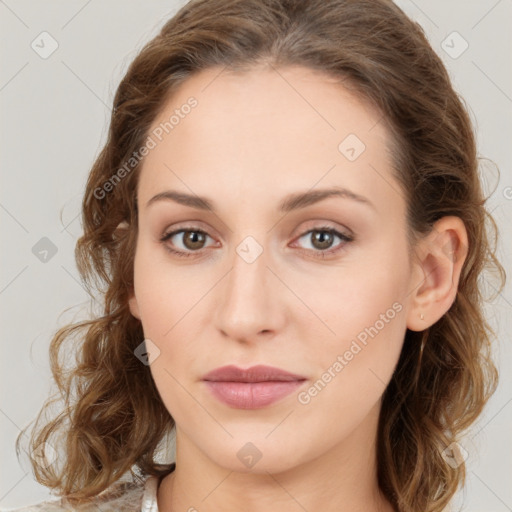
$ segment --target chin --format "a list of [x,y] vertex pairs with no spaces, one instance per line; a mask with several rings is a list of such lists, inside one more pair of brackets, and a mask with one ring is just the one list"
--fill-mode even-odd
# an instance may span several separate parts
[[207,447],[204,453],[215,463],[230,471],[241,473],[259,474],[278,473],[286,471],[302,463],[300,451],[296,448],[303,446],[303,439],[297,439],[296,445],[286,446],[279,437],[271,438],[265,438],[266,433],[257,437],[252,435],[237,435],[227,443],[221,443],[213,447]]

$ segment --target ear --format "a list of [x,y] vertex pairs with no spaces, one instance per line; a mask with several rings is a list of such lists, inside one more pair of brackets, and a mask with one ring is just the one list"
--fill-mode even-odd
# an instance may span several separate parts
[[[115,240],[119,240],[126,235],[129,229],[129,224],[125,221],[121,221],[115,229],[113,233],[113,237]],[[136,318],[140,320],[140,314],[137,300],[135,296],[135,293],[132,289],[128,302],[129,308],[132,315]]]
[[117,241],[127,234],[129,229],[129,225],[127,221],[121,221],[114,230],[112,234],[112,238]]
[[458,216],[445,216],[437,221],[428,235],[419,242],[416,248],[411,277],[410,307],[407,316],[407,328],[413,331],[422,331],[435,323],[449,310],[456,298],[461,270],[468,251],[468,243],[467,232],[463,222]]

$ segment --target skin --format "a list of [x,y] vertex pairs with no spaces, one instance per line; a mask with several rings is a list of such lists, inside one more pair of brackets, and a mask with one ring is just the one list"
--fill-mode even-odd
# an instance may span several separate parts
[[[392,507],[379,492],[376,474],[376,433],[382,395],[396,366],[407,328],[420,331],[435,323],[453,304],[467,244],[466,228],[458,217],[443,217],[415,248],[415,258],[409,257],[406,235],[406,202],[393,173],[389,151],[390,136],[379,114],[334,80],[300,66],[282,69],[258,68],[240,74],[211,68],[185,81],[154,122],[154,129],[193,95],[199,104],[172,129],[144,159],[137,193],[139,217],[131,313],[142,322],[144,333],[160,351],[149,367],[163,402],[177,424],[176,470],[163,479],[157,493],[160,512],[202,511],[392,511]],[[307,380],[296,392],[258,411],[235,409],[216,400],[200,379],[208,372],[227,363],[245,368],[262,363],[306,376]],[[299,392],[307,391],[347,351],[358,334],[373,325],[395,304],[400,309],[306,405],[298,400]],[[331,197],[285,215],[276,208],[288,194],[341,186],[369,199],[373,207],[347,198]],[[196,209],[165,199],[146,204],[152,197],[169,189],[209,198],[216,211]],[[367,147],[355,161],[349,161],[337,148],[348,134],[355,134]],[[324,247],[308,231],[328,226],[355,238],[348,243],[336,236]],[[250,235],[264,251],[250,264],[235,250]],[[236,454],[250,441],[262,455],[251,468],[243,464]],[[197,242],[185,231],[162,243],[160,238],[177,228],[206,231],[208,237]],[[194,254],[189,258],[179,258],[168,251],[165,246]],[[322,257],[321,250],[340,249],[337,253]]]

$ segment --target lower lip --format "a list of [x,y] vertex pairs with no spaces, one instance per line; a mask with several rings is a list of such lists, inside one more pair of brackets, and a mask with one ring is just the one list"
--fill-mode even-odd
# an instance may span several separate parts
[[276,402],[282,398],[290,394],[303,384],[304,381],[292,380],[294,381],[277,381],[255,382],[248,383],[244,382],[205,381],[209,389],[217,399],[231,407],[242,409],[255,409],[264,407]]

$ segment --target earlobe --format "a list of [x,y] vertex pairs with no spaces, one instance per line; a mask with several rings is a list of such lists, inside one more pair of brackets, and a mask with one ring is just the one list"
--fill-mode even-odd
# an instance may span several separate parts
[[460,218],[453,216],[446,216],[436,222],[432,230],[419,244],[411,282],[411,305],[409,309],[407,320],[407,327],[414,331],[422,331],[439,320],[450,308],[455,300],[458,288],[462,267],[467,255],[468,245],[467,233],[464,224]]
[[132,315],[136,318],[140,320],[140,314],[137,300],[134,293],[133,292],[128,301],[130,311]]

